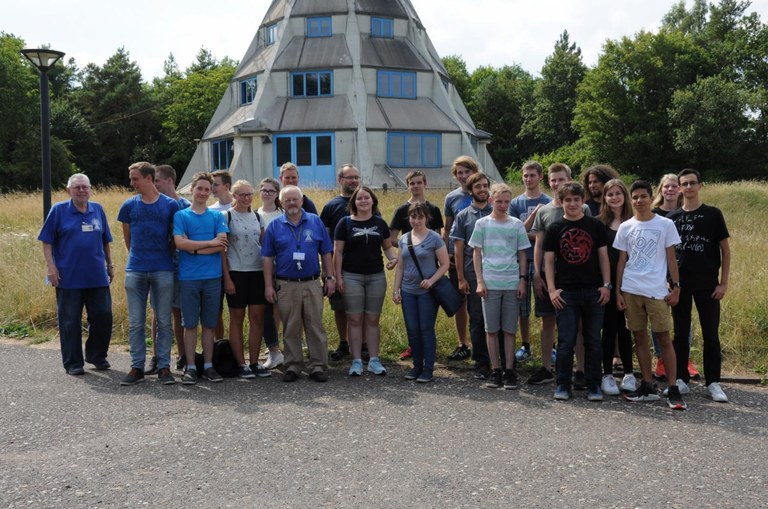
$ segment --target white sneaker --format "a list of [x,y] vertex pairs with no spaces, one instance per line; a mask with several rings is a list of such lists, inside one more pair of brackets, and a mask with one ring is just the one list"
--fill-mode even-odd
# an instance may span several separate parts
[[[680,394],[688,394],[690,393],[690,389],[688,385],[681,379],[677,379],[676,384],[679,389]],[[663,390],[663,395],[666,396],[668,395],[668,389]]]
[[278,367],[284,363],[284,355],[279,350],[275,353],[271,352],[268,353],[268,357],[262,366],[267,369],[274,369]]
[[707,387],[709,391],[711,398],[716,402],[727,403],[728,399],[726,395],[722,389],[719,382],[713,382]]
[[637,381],[635,376],[631,373],[625,375],[620,386],[621,390],[628,392],[633,392],[637,391]]
[[619,395],[620,391],[612,374],[605,374],[602,378],[601,388],[602,392],[606,395]]

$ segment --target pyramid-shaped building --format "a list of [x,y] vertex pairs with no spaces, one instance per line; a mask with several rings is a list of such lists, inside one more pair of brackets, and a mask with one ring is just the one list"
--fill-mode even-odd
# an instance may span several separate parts
[[490,134],[476,128],[440,60],[410,0],[273,0],[254,38],[208,126],[179,185],[185,187],[197,171],[229,169],[234,179],[246,179],[254,183],[267,176],[276,176],[282,163],[292,160],[299,168],[302,186],[335,187],[335,169],[350,161],[362,171],[363,183],[375,188],[404,186],[404,175],[413,168],[426,171],[430,187],[448,187],[451,182],[449,167],[458,155],[471,155],[493,179],[501,179],[487,149]]

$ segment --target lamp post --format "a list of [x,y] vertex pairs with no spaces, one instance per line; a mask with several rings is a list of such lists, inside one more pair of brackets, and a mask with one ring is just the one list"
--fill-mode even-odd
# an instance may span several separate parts
[[64,56],[63,52],[47,49],[22,49],[21,54],[31,62],[40,71],[40,94],[41,104],[40,108],[41,126],[41,141],[43,200],[43,220],[45,220],[51,207],[51,161],[50,138],[50,114],[48,70],[60,59]]

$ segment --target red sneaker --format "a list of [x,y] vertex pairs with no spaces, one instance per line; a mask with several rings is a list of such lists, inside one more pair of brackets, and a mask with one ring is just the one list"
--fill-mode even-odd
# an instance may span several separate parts
[[409,346],[401,353],[399,357],[401,360],[405,360],[411,358],[412,356],[412,348]]
[[666,372],[664,364],[662,359],[657,357],[657,361],[655,369],[654,376],[659,379],[665,379],[666,377]]
[[702,377],[694,364],[690,358],[688,361],[688,367],[689,377],[692,379],[698,380]]

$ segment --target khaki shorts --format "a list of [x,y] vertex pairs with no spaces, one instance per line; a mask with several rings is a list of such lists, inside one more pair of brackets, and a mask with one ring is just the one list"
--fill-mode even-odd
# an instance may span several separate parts
[[664,299],[655,299],[624,292],[622,293],[626,306],[625,315],[627,328],[631,331],[636,331],[645,329],[649,319],[651,324],[651,330],[655,333],[666,332],[672,330],[672,323],[670,307]]

